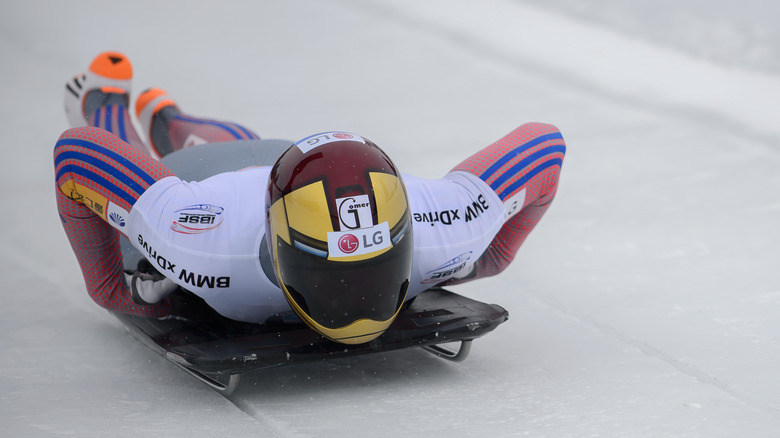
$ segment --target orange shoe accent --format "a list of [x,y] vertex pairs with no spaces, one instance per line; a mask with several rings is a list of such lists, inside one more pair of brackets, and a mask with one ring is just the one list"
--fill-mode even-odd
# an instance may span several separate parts
[[[151,102],[155,99],[162,95],[167,93],[161,89],[157,88],[149,88],[139,95],[136,101],[136,116],[139,117],[143,109]],[[159,109],[156,107],[154,113]]]
[[89,68],[90,71],[96,74],[107,78],[119,80],[127,80],[132,79],[133,73],[131,64],[127,57],[123,54],[118,52],[105,52],[100,54],[94,59]]
[[170,99],[166,99],[161,101],[155,106],[155,107],[152,113],[153,115],[157,113],[158,111],[167,106],[175,106],[175,103]]
[[110,93],[126,94],[127,91],[125,89],[118,87],[109,86],[105,86],[100,88],[100,91],[107,94]]

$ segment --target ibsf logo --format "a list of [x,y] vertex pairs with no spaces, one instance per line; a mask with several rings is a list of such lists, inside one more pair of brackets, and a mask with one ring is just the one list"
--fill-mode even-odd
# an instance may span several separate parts
[[453,276],[465,268],[472,255],[472,250],[458,255],[430,271],[425,274],[425,279],[420,283],[425,284],[437,284]]
[[350,254],[355,252],[360,246],[360,242],[357,237],[352,234],[343,234],[338,240],[338,246],[341,251],[346,254]]
[[186,234],[200,234],[214,229],[221,225],[224,219],[222,215],[224,208],[210,204],[194,204],[174,211],[174,219],[172,220],[171,229],[177,233]]

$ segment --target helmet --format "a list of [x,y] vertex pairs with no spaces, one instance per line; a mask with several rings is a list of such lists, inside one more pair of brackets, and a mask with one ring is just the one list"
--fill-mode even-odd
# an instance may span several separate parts
[[329,339],[346,344],[357,344],[370,341],[381,335],[397,316],[404,302],[410,279],[413,247],[411,217],[406,191],[400,175],[389,157],[374,143],[358,135],[344,132],[325,132],[304,138],[292,146],[281,155],[271,170],[266,196],[266,236],[279,285],[292,308],[307,325]]

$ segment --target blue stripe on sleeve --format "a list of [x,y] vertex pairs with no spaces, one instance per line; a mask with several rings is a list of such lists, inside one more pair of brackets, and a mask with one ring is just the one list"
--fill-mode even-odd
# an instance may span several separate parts
[[502,184],[513,177],[518,173],[535,161],[536,161],[547,155],[558,153],[565,153],[566,147],[562,145],[555,145],[547,147],[536,152],[525,158],[508,169],[498,178],[490,184],[490,185],[493,190],[497,190]]
[[532,178],[544,170],[550,167],[557,166],[562,166],[562,159],[557,158],[545,162],[541,164],[525,175],[517,181],[513,183],[498,194],[502,201],[510,194],[521,187]]
[[[71,159],[87,163],[103,171],[127,186],[135,192],[141,194],[146,190],[139,183],[135,181],[128,175],[108,164],[100,159],[78,151],[66,151],[59,154],[57,162],[61,162],[68,159]],[[58,181],[63,171],[58,171],[56,177]]]
[[58,178],[60,174],[69,172],[80,175],[87,179],[92,181],[105,188],[116,196],[128,202],[130,206],[134,205],[136,198],[121,189],[106,179],[95,173],[77,165],[64,165],[58,173]]
[[480,177],[483,181],[487,181],[496,171],[509,161],[526,150],[543,142],[554,139],[561,139],[563,138],[561,134],[557,132],[545,135],[536,138],[521,145],[509,152],[486,170]]
[[[66,138],[56,142],[55,148],[64,144],[82,147],[104,155],[116,161],[129,170],[143,179],[149,185],[153,184],[156,180],[144,170],[125,157],[111,150],[86,140]],[[55,168],[61,160],[58,155],[57,159],[55,159]]]

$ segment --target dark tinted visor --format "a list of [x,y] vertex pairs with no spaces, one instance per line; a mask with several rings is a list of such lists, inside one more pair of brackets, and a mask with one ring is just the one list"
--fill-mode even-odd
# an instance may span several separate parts
[[341,328],[361,319],[384,321],[393,317],[404,301],[409,282],[411,268],[413,239],[410,232],[385,253],[371,259],[351,262],[338,262],[328,260],[293,247],[278,238],[277,254],[282,281],[290,294],[307,315],[320,325],[329,328]]

